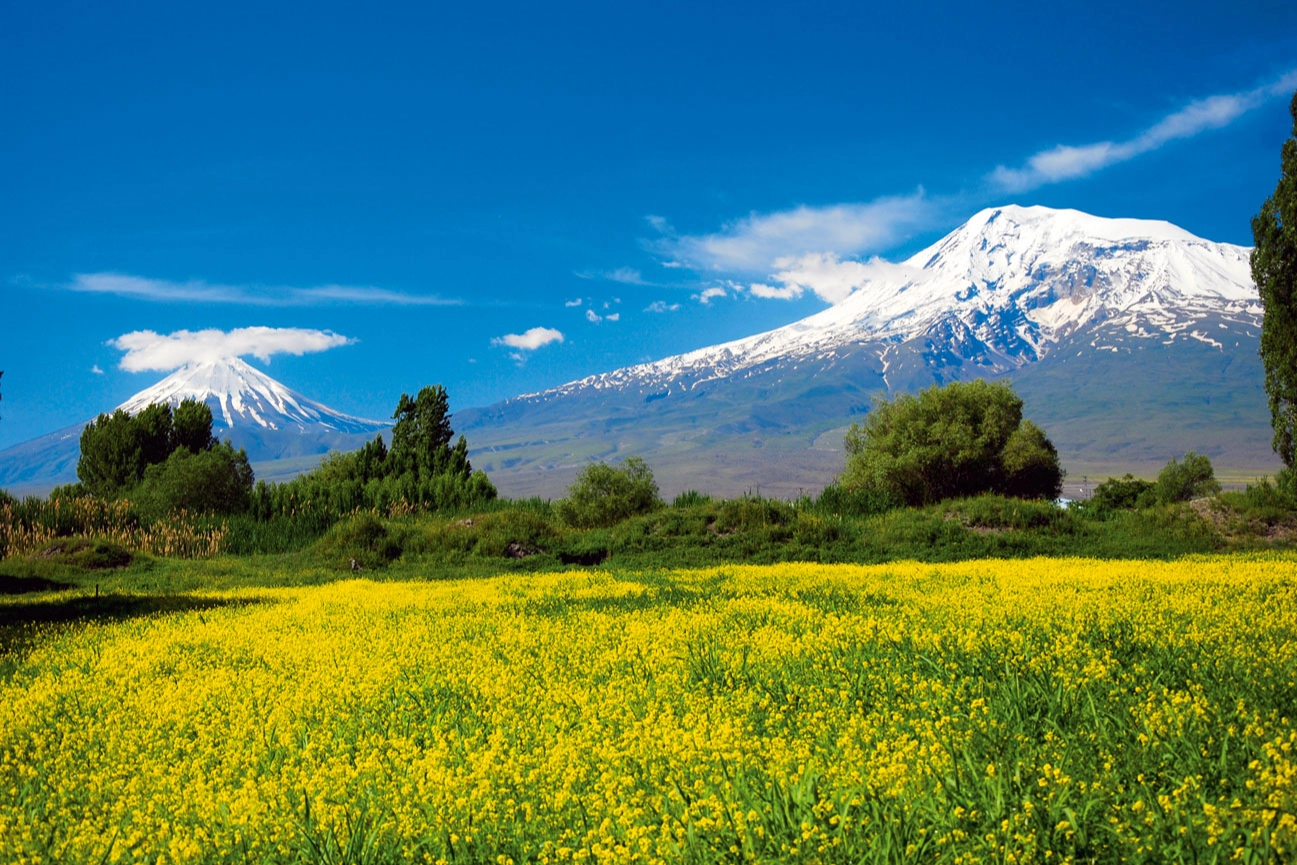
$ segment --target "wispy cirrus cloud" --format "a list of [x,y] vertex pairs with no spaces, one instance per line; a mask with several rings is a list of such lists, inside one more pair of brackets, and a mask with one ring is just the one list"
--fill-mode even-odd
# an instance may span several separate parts
[[187,302],[277,307],[309,306],[335,304],[447,306],[461,305],[462,301],[430,295],[411,294],[372,286],[327,285],[308,287],[242,285],[219,284],[198,280],[179,282],[112,272],[98,272],[85,274],[76,274],[66,288],[79,292],[104,294],[160,302]]
[[1243,115],[1276,97],[1290,94],[1297,86],[1297,69],[1272,82],[1250,90],[1228,94],[1220,94],[1197,100],[1179,110],[1167,115],[1134,137],[1123,141],[1104,141],[1083,145],[1061,145],[1033,154],[1020,168],[997,167],[989,176],[990,185],[1004,192],[1023,192],[1046,185],[1085,177],[1108,167],[1156,150],[1171,142],[1227,126]]
[[678,311],[681,307],[680,302],[668,303],[662,300],[652,301],[644,310],[645,312],[656,313],[664,313]]
[[230,330],[208,329],[197,331],[182,330],[163,335],[150,330],[133,331],[107,342],[109,346],[125,352],[119,364],[120,368],[127,371],[169,371],[190,364],[251,355],[267,363],[274,354],[304,355],[350,344],[356,340],[333,332],[313,329],[260,327],[256,326]]
[[574,275],[581,279],[592,280],[606,280],[628,285],[641,286],[655,286],[659,284],[644,279],[641,270],[632,267],[624,266],[609,270],[591,270],[575,271]]

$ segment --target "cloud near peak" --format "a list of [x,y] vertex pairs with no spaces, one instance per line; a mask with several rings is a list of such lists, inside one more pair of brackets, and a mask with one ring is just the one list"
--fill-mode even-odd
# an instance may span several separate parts
[[121,369],[133,372],[152,370],[169,371],[191,364],[244,356],[251,356],[268,363],[274,354],[300,355],[319,352],[356,342],[351,338],[329,331],[294,328],[275,328],[258,326],[230,330],[208,329],[197,331],[182,330],[164,335],[150,330],[134,331],[109,341],[108,345],[126,353],[118,364]]
[[856,255],[886,248],[904,239],[912,232],[929,228],[938,208],[920,189],[912,194],[879,198],[869,202],[840,204],[823,207],[800,206],[792,209],[765,214],[754,214],[730,224],[713,234],[694,236],[664,237],[652,244],[655,251],[672,259],[670,263],[700,272],[765,273],[779,260],[828,251],[841,255]]

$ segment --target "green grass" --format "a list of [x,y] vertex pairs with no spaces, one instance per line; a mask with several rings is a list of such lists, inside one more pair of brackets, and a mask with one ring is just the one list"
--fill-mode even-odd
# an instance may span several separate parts
[[197,589],[317,584],[357,574],[380,580],[429,580],[554,571],[593,566],[640,569],[712,566],[735,562],[770,564],[785,562],[878,563],[899,560],[946,562],[983,558],[1021,558],[1041,556],[1085,556],[1110,559],[1173,559],[1192,554],[1268,548],[1289,543],[1280,529],[1291,521],[1290,511],[1258,494],[1226,494],[1217,512],[1204,514],[1184,505],[1103,514],[990,496],[861,516],[840,500],[831,508],[806,498],[793,503],[755,497],[716,501],[696,496],[606,529],[574,529],[564,524],[546,501],[498,502],[473,512],[380,519],[366,514],[350,517],[325,530],[283,519],[260,522],[242,516],[229,521],[233,553],[208,560],[176,560],[137,554],[128,562],[101,543],[61,539],[33,555],[0,560],[0,589],[7,579],[12,593],[36,587],[35,579],[105,591],[183,592]]

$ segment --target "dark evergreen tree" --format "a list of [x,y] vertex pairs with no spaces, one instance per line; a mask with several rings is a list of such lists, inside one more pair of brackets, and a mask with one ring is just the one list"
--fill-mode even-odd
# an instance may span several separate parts
[[1296,92],[1289,108],[1293,118],[1293,134],[1282,145],[1280,177],[1273,195],[1266,199],[1252,224],[1255,247],[1251,256],[1252,276],[1258,288],[1264,312],[1260,340],[1260,350],[1274,433],[1273,447],[1288,468],[1292,468],[1297,457],[1297,96]]
[[212,434],[213,416],[210,407],[204,403],[191,399],[186,399],[177,406],[173,415],[174,444],[176,448],[184,447],[192,453],[210,450],[218,443]]
[[83,430],[80,442],[81,453],[77,468],[78,477],[85,491],[93,495],[109,498],[122,496],[142,481],[148,467],[165,463],[178,449],[195,454],[210,452],[218,443],[211,435],[212,417],[209,407],[193,400],[184,400],[174,413],[168,404],[151,404],[133,417],[120,408],[111,415],[102,414]]
[[389,475],[412,474],[416,480],[429,478],[449,472],[467,477],[472,472],[467,457],[467,446],[462,436],[454,451],[450,446],[453,435],[450,419],[447,393],[441,384],[422,388],[414,399],[402,393],[393,417],[396,421],[393,429],[388,471]]
[[102,497],[115,497],[141,479],[145,465],[137,429],[133,417],[119,408],[112,415],[102,414],[85,427],[80,438],[80,457],[77,468],[78,479],[88,493]]

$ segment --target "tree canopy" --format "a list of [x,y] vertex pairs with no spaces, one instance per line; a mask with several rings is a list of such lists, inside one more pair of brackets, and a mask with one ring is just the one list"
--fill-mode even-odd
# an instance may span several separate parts
[[1269,404],[1274,432],[1273,447],[1288,468],[1292,468],[1297,457],[1297,96],[1296,92],[1289,107],[1293,118],[1293,134],[1281,147],[1281,172],[1274,193],[1266,199],[1251,225],[1255,244],[1251,257],[1251,268],[1264,310],[1259,349],[1264,369],[1264,382]]
[[880,399],[862,425],[853,423],[846,436],[847,464],[839,483],[846,489],[887,495],[898,504],[922,505],[950,498],[993,492],[1024,498],[1058,498],[1063,476],[1055,446],[1038,426],[1022,419],[1023,402],[1007,383],[978,380],[928,388],[917,394],[901,394],[892,399]]
[[77,468],[78,477],[84,490],[94,495],[110,498],[119,496],[143,481],[148,467],[165,463],[178,449],[193,454],[209,451],[217,444],[212,432],[213,415],[208,405],[194,400],[185,400],[173,411],[168,404],[151,404],[133,416],[120,408],[111,414],[102,414],[84,428],[80,440],[80,457]]

